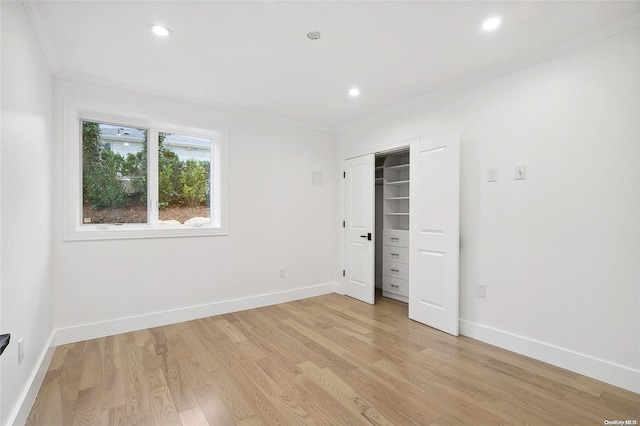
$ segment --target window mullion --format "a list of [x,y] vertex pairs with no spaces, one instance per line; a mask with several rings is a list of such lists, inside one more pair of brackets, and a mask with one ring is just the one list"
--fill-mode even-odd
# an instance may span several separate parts
[[158,226],[158,209],[159,201],[158,178],[158,129],[149,129],[148,152],[148,159],[147,176],[149,200],[148,207],[148,212],[149,224],[152,228]]

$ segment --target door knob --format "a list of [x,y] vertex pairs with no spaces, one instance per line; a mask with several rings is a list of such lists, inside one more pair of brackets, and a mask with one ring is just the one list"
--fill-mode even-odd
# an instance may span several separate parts
[[373,234],[369,233],[366,235],[362,235],[359,237],[363,238],[367,238],[367,240],[371,241],[372,237],[372,235]]

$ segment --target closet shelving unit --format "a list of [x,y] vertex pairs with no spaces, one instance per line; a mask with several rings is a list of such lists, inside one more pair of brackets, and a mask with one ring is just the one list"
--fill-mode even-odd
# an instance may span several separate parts
[[409,255],[408,251],[409,241],[409,208],[410,204],[409,157],[408,150],[391,154],[386,157],[383,168],[383,194],[384,202],[383,209],[384,213],[383,232],[384,236],[383,245],[383,279],[382,283],[383,295],[404,302],[408,302]]

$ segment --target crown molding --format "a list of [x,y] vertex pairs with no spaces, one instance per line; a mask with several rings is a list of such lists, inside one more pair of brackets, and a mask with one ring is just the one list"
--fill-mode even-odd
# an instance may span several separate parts
[[235,114],[256,119],[273,121],[292,126],[325,133],[335,134],[335,129],[333,128],[293,119],[266,112],[210,101],[203,99],[182,95],[167,91],[162,91],[146,88],[136,85],[109,80],[91,77],[81,74],[73,73],[66,71],[60,71],[52,77],[56,80],[64,81],[76,84],[86,85],[123,92],[129,94],[147,97],[160,100],[181,103],[213,110],[223,113]]
[[184,103],[205,108],[218,110],[221,112],[230,113],[277,121],[284,124],[321,132],[335,134],[335,128],[320,125],[313,123],[297,120],[265,112],[219,103],[212,102],[197,98],[177,94],[166,91],[152,90],[129,84],[102,79],[93,78],[89,76],[72,73],[61,69],[51,43],[51,38],[43,23],[40,12],[34,0],[20,0],[29,19],[52,77],[56,79],[82,84],[89,84],[104,88],[176,102]]
[[436,99],[442,98],[515,72],[589,46],[640,27],[640,14],[636,14],[614,23],[555,46],[535,53],[520,59],[429,92],[405,102],[383,110],[342,126],[330,127],[256,110],[209,101],[165,91],[152,90],[133,85],[76,74],[61,70],[50,42],[50,38],[41,18],[39,11],[34,0],[21,0],[32,26],[52,76],[57,79],[76,83],[93,85],[114,90],[203,107],[229,113],[239,114],[273,120],[293,126],[326,133],[338,134]]
[[529,67],[561,56],[597,43],[640,27],[640,14],[636,14],[622,20],[596,30],[577,37],[561,44],[543,50],[503,65],[435,90],[415,98],[409,101],[384,110],[336,129],[336,133],[338,134],[394,114],[418,105],[426,103],[435,99],[442,98]]
[[22,0],[21,2],[30,21],[35,34],[48,67],[51,75],[55,75],[59,70],[59,64],[50,41],[51,39],[44,25],[39,11],[34,1],[28,0]]

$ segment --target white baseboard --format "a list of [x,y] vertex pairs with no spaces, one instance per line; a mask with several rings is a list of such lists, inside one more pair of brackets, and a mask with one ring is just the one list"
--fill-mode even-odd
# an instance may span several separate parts
[[616,386],[640,394],[640,371],[557,346],[465,320],[460,320],[460,333],[468,337],[524,355]]
[[50,336],[28,381],[29,386],[25,388],[17,402],[15,407],[8,419],[8,425],[24,425],[26,422],[43,380],[54,353],[54,347],[52,343],[54,339],[55,330]]
[[80,325],[56,330],[54,342],[54,346],[80,341],[103,337],[152,327],[160,326],[212,316],[283,303],[336,292],[338,284],[334,282],[278,292],[262,294],[243,298],[228,300],[202,305],[183,308],[173,310],[146,314],[138,316],[122,318],[101,322]]

